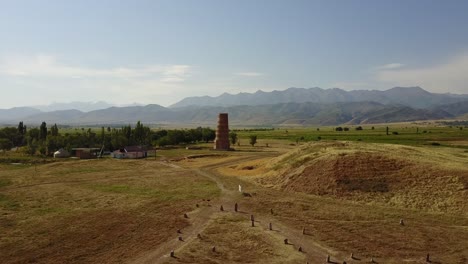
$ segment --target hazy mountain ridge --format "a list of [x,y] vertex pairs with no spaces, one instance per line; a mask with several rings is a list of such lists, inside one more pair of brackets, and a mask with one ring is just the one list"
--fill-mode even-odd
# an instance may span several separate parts
[[219,96],[215,97],[204,96],[200,97],[188,97],[170,106],[172,108],[192,106],[223,106],[246,105],[262,105],[266,104],[315,102],[325,103],[346,102],[372,101],[384,104],[400,104],[416,108],[425,108],[468,100],[468,95],[444,94],[431,93],[419,87],[395,87],[385,91],[375,90],[358,90],[346,91],[338,88],[326,89],[316,87],[314,88],[291,88],[281,91],[264,92],[260,90],[254,93],[247,93],[231,94],[225,93]]
[[[337,88],[325,90],[318,88],[305,89],[301,88],[291,88],[284,91],[263,92],[259,91],[253,94],[243,93],[232,95],[225,93],[218,97],[205,97],[187,98],[186,103],[195,100],[215,101],[220,104],[226,100],[240,105],[223,106],[215,104],[210,106],[196,105],[168,108],[154,104],[144,106],[112,107],[87,112],[76,110],[64,110],[45,112],[29,107],[21,107],[9,109],[0,109],[0,123],[15,124],[22,120],[27,124],[38,124],[42,122],[75,125],[130,124],[139,121],[150,124],[178,124],[215,125],[218,112],[229,112],[230,123],[234,125],[320,125],[361,124],[395,122],[452,118],[458,117],[468,113],[468,95],[432,94],[418,87],[406,88],[397,87],[384,91],[370,91],[358,90],[348,92]],[[299,102],[276,103],[282,100],[295,100]],[[257,103],[248,104],[257,98],[262,98]],[[407,104],[412,102],[416,102],[417,108]],[[428,107],[422,109],[423,104]],[[311,93],[315,96],[310,99]],[[440,104],[446,101],[450,103]],[[365,100],[371,98],[376,100]]]
[[25,117],[34,115],[42,113],[43,112],[39,110],[34,108],[28,107],[13,107],[15,108],[5,109],[0,109],[0,122],[2,122],[21,119]]
[[55,123],[71,125],[125,124],[132,124],[139,121],[149,124],[180,124],[213,125],[217,122],[217,114],[221,112],[229,113],[230,124],[239,126],[270,125],[325,125],[382,123],[452,118],[460,115],[459,113],[465,111],[466,102],[442,106],[438,109],[416,109],[402,105],[389,105],[373,102],[318,103],[292,103],[261,105],[245,105],[226,107],[191,107],[171,109],[156,105],[125,107],[115,107],[83,113],[77,110],[69,110],[35,114],[20,120],[10,120],[11,125],[23,120],[26,124],[38,124],[43,121],[50,123]]
[[87,112],[102,109],[108,108],[113,106],[115,105],[102,101],[92,102],[88,102],[72,101],[74,102],[66,103],[54,102],[48,105],[42,105],[30,106],[33,108],[40,110],[44,112],[48,112],[66,110],[78,110],[83,112]]

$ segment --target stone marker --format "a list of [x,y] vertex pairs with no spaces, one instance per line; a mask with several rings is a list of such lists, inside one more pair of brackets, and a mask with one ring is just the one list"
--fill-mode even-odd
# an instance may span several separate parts
[[234,208],[235,206],[234,210],[235,208],[235,212],[238,212],[238,205],[236,202]]
[[188,218],[188,216],[185,212],[184,214],[184,218]]
[[173,249],[170,253],[170,257],[174,258],[175,257],[175,253]]
[[273,230],[272,227],[272,223],[269,223],[269,230]]
[[224,209],[222,205],[220,207],[220,211],[224,211]]

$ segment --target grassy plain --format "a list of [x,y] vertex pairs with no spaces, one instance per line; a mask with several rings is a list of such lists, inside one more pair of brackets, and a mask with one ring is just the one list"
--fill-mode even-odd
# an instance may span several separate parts
[[184,170],[166,166],[154,160],[120,161],[106,159],[102,160],[59,162],[35,166],[31,165],[0,165],[0,252],[1,263],[81,263],[85,262],[102,263],[122,262],[138,254],[149,250],[168,239],[177,230],[190,224],[182,216],[184,212],[191,211],[195,203],[202,199],[213,199],[219,195],[219,191],[213,182]]
[[[73,160],[33,163],[24,157],[21,164],[0,163],[0,259],[5,263],[303,263],[323,263],[328,254],[336,263],[369,263],[371,258],[380,263],[423,263],[427,253],[431,255],[432,263],[468,263],[468,216],[466,212],[468,157],[468,129],[419,124],[418,133],[414,132],[417,125],[402,124],[390,126],[390,136],[385,133],[386,125],[364,126],[361,132],[350,126],[350,131],[337,132],[331,127],[264,130],[239,130],[240,146],[235,145],[236,151],[223,152],[211,150],[212,144],[200,144],[201,149],[159,149],[156,157],[140,160]],[[254,133],[259,137],[255,147],[248,145],[248,137]],[[250,227],[250,214],[255,215],[255,227]],[[176,258],[168,257],[169,250],[175,250]],[[4,157],[12,158],[20,154],[8,153]],[[327,188],[314,188],[319,184],[327,183]],[[238,203],[240,212],[234,212],[234,203]],[[246,195],[237,191],[241,184]],[[270,222],[274,230],[267,230]],[[405,225],[398,224],[404,218]],[[282,241],[289,238],[287,245]]]
[[[242,143],[248,144],[250,135],[257,135],[259,145],[263,145],[272,140],[287,140],[293,143],[299,142],[300,143],[323,140],[352,141],[360,141],[372,143],[381,143],[398,144],[418,146],[425,145],[430,145],[433,143],[438,143],[445,146],[463,148],[468,150],[466,143],[468,136],[468,128],[464,127],[448,126],[441,126],[436,124],[426,123],[401,123],[403,124],[362,125],[363,130],[356,130],[356,126],[340,126],[343,127],[348,127],[350,131],[334,131],[337,126],[331,127],[293,128],[279,128],[263,130],[252,130],[246,129],[237,131]],[[387,125],[389,128],[389,135],[387,135],[386,130]],[[393,134],[394,131],[399,134]]]

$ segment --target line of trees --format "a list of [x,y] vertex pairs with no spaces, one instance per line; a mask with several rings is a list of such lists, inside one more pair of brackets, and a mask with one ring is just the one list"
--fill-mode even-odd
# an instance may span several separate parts
[[194,129],[166,130],[152,130],[138,121],[134,128],[130,125],[124,126],[120,128],[101,127],[100,133],[89,129],[71,133],[60,133],[59,126],[55,124],[49,128],[44,121],[39,127],[29,129],[20,121],[17,127],[7,127],[0,129],[0,149],[4,150],[8,150],[14,147],[23,147],[24,151],[31,155],[38,153],[45,155],[52,155],[53,152],[61,148],[69,150],[78,147],[103,147],[107,150],[112,151],[126,146],[133,145],[160,146],[184,144],[202,142],[209,142],[215,140],[215,131],[207,127],[204,128],[200,127]]

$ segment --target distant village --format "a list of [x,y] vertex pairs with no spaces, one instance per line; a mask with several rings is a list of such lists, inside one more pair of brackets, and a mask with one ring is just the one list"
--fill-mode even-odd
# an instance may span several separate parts
[[44,121],[39,127],[28,128],[23,122],[19,122],[18,127],[7,127],[0,129],[0,150],[4,152],[9,151],[22,152],[28,155],[35,156],[46,156],[58,158],[73,157],[84,159],[91,159],[106,155],[116,158],[142,158],[147,157],[149,152],[155,151],[155,147],[162,147],[170,145],[190,144],[202,142],[209,142],[214,141],[216,135],[213,129],[206,127],[200,127],[192,129],[168,129],[152,130],[138,121],[133,128],[130,124],[121,128],[101,127],[100,129],[82,128],[65,128],[61,129],[59,125],[55,124],[49,127]]

